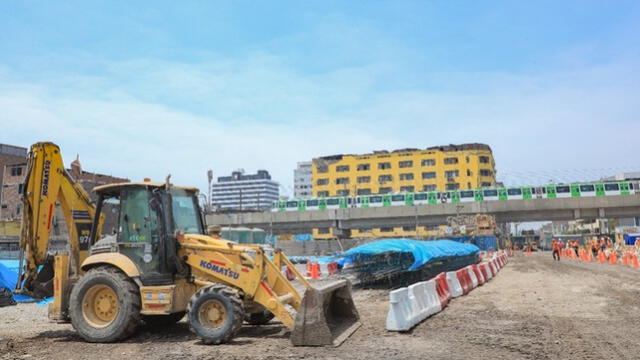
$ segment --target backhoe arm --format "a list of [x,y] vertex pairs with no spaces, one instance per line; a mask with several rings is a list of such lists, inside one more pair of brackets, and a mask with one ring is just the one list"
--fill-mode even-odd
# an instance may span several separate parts
[[[73,276],[78,274],[80,265],[87,255],[88,251],[91,227],[95,213],[95,209],[88,194],[65,170],[59,147],[52,143],[45,142],[32,145],[28,155],[27,168],[23,197],[23,214],[20,243],[21,249],[20,272],[16,290],[34,297],[44,297],[53,295],[53,258],[47,255],[53,218],[57,202],[59,202],[69,234],[69,264],[68,275]],[[97,229],[100,233],[101,218]]]

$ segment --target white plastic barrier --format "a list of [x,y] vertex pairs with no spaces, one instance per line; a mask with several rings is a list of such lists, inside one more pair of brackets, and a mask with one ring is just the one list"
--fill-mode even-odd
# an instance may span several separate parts
[[387,316],[386,325],[387,330],[398,331],[405,331],[410,329],[413,325],[411,324],[412,318],[412,310],[410,301],[408,288],[399,288],[401,289],[394,290],[389,293],[390,308]]
[[472,282],[473,288],[474,288],[478,287],[479,283],[479,282],[472,268],[472,266],[467,266],[466,269],[468,272]]
[[437,294],[435,281],[430,281],[420,282],[412,285],[407,288],[403,288],[390,292],[390,308],[388,313],[386,326],[387,330],[396,331],[406,331],[422,321],[429,316],[441,311],[440,301]]
[[463,290],[459,281],[456,275],[456,272],[446,272],[446,277],[449,288],[452,298],[458,297],[463,295]]
[[481,264],[485,269],[487,276],[488,279],[486,279],[487,281],[492,279],[493,275],[493,274],[489,265],[487,262]]

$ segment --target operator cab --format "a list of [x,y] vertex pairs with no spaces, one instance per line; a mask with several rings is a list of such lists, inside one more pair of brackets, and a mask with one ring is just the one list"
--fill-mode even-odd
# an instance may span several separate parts
[[197,199],[198,190],[194,188],[171,186],[167,187],[165,183],[145,182],[139,183],[123,183],[100,186],[93,189],[98,195],[95,220],[104,214],[103,234],[108,234],[98,238],[97,234],[98,222],[94,221],[91,233],[91,253],[95,253],[108,251],[121,253],[131,259],[139,269],[142,283],[147,286],[172,284],[177,271],[182,268],[181,260],[177,257],[176,236],[183,234],[205,234],[201,213]]

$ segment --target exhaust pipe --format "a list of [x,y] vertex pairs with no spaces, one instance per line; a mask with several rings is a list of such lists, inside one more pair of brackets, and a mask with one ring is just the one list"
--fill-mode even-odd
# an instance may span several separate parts
[[294,346],[323,346],[327,345],[338,346],[342,343],[362,325],[351,295],[351,283],[347,280],[343,279],[322,284],[317,287],[308,287],[305,291],[301,304],[296,316],[294,328],[291,334],[291,341]]

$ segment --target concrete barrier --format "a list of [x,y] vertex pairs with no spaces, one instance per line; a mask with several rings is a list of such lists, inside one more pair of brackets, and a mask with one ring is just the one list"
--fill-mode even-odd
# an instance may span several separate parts
[[411,325],[412,317],[412,311],[408,288],[403,288],[394,290],[389,293],[389,300],[390,306],[387,317],[386,324],[387,330],[396,331],[405,331],[410,329],[414,325]]

